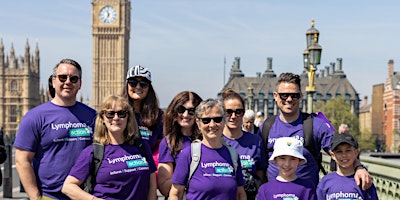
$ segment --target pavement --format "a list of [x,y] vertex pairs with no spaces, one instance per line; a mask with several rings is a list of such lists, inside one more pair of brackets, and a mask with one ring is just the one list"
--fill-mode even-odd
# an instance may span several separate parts
[[[29,199],[26,193],[24,192],[20,192],[20,188],[18,187],[14,188],[13,187],[12,196],[13,197],[7,198],[3,197],[3,193],[1,190],[0,195],[0,200],[29,200]],[[161,195],[159,191],[157,191],[158,195],[158,200],[165,200],[165,198]]]
[[27,200],[29,199],[26,193],[24,192],[20,192],[20,188],[18,187],[14,188],[13,187],[12,193],[12,197],[3,197],[3,192],[0,192],[0,199],[5,200]]

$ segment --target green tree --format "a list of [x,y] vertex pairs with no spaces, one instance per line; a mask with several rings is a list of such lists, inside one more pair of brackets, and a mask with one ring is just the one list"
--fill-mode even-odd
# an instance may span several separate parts
[[359,127],[359,121],[358,117],[351,112],[350,102],[341,96],[330,100],[325,103],[320,101],[316,102],[314,110],[323,112],[326,117],[330,120],[332,124],[336,129],[342,124],[346,124],[349,126],[350,132],[358,141],[360,146],[361,150],[365,151],[370,150],[375,150],[375,141],[373,138],[371,133],[367,134],[361,134]]

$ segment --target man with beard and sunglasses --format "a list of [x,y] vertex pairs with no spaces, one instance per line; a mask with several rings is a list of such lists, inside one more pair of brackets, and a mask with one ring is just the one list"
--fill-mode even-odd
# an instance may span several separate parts
[[52,80],[52,86],[54,90],[54,98],[50,101],[44,103],[32,109],[26,113],[21,122],[17,133],[14,145],[16,149],[15,159],[17,171],[26,192],[31,200],[42,199],[70,199],[60,192],[64,181],[79,155],[84,148],[92,144],[93,132],[96,114],[95,110],[80,102],[76,101],[76,96],[82,85],[82,69],[78,62],[71,59],[62,59],[53,69]]
[[[268,134],[265,129],[260,126],[259,133],[263,138],[268,153],[267,157],[270,157],[273,152],[273,147],[276,140],[281,137],[293,137],[299,139],[304,143],[305,139],[305,133],[303,133],[303,117],[307,116],[307,113],[300,112],[300,105],[302,98],[301,83],[300,76],[292,73],[282,73],[279,77],[276,86],[276,91],[273,93],[275,101],[280,111],[275,118],[275,120],[269,130]],[[313,117],[312,119],[314,144],[315,148],[314,150],[319,158],[322,148],[329,156],[330,142],[333,137],[333,132],[328,123],[319,117]],[[296,173],[299,178],[311,180],[316,186],[319,181],[319,166],[318,162],[308,148],[304,148],[303,154],[308,161],[306,164],[298,167]],[[364,168],[359,168],[360,163],[357,159],[353,166],[357,171],[355,176],[357,183],[362,179],[362,187],[369,188],[372,184],[372,178]],[[267,173],[268,180],[272,180],[276,178],[278,174],[278,169],[276,164],[268,164]],[[266,126],[268,119],[266,119],[262,126]],[[269,138],[264,139],[267,134]]]

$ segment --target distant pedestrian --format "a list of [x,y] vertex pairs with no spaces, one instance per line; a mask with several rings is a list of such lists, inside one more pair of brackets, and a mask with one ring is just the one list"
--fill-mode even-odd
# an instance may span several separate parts
[[256,117],[254,123],[254,124],[256,127],[260,127],[263,123],[264,119],[264,115],[263,112],[259,111],[256,113]]
[[340,134],[345,133],[349,133],[349,128],[347,124],[341,124],[338,129],[338,133]]
[[244,131],[255,134],[258,132],[259,128],[254,124],[255,118],[255,114],[253,110],[246,110],[243,116],[243,122],[242,127],[243,131]]

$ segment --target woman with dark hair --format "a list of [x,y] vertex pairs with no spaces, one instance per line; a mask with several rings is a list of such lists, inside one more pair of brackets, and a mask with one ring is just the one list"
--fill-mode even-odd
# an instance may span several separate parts
[[258,187],[263,183],[266,182],[266,176],[265,172],[266,168],[266,155],[260,135],[250,133],[242,130],[243,116],[245,112],[245,104],[242,96],[231,89],[227,89],[222,94],[222,98],[225,108],[225,116],[227,119],[223,132],[223,136],[226,142],[227,143],[236,149],[240,156],[240,157],[245,183],[244,187],[247,195],[247,200],[254,200],[258,191]]
[[159,153],[158,176],[158,183],[160,192],[167,198],[172,184],[171,180],[176,163],[176,160],[180,152],[185,148],[189,147],[192,141],[199,138],[201,134],[195,122],[195,110],[202,100],[198,94],[190,91],[183,91],[176,95],[170,103],[165,113],[164,122],[164,139],[160,142]]
[[151,79],[151,74],[148,68],[138,65],[133,67],[129,68],[126,79],[126,84],[123,91],[122,96],[126,98],[129,102],[129,103],[133,108],[139,128],[141,136],[144,141],[148,142],[151,148],[153,153],[158,150],[158,145],[161,140],[163,136],[163,125],[162,121],[163,113],[159,106],[159,101],[157,97],[156,93],[153,87]]

